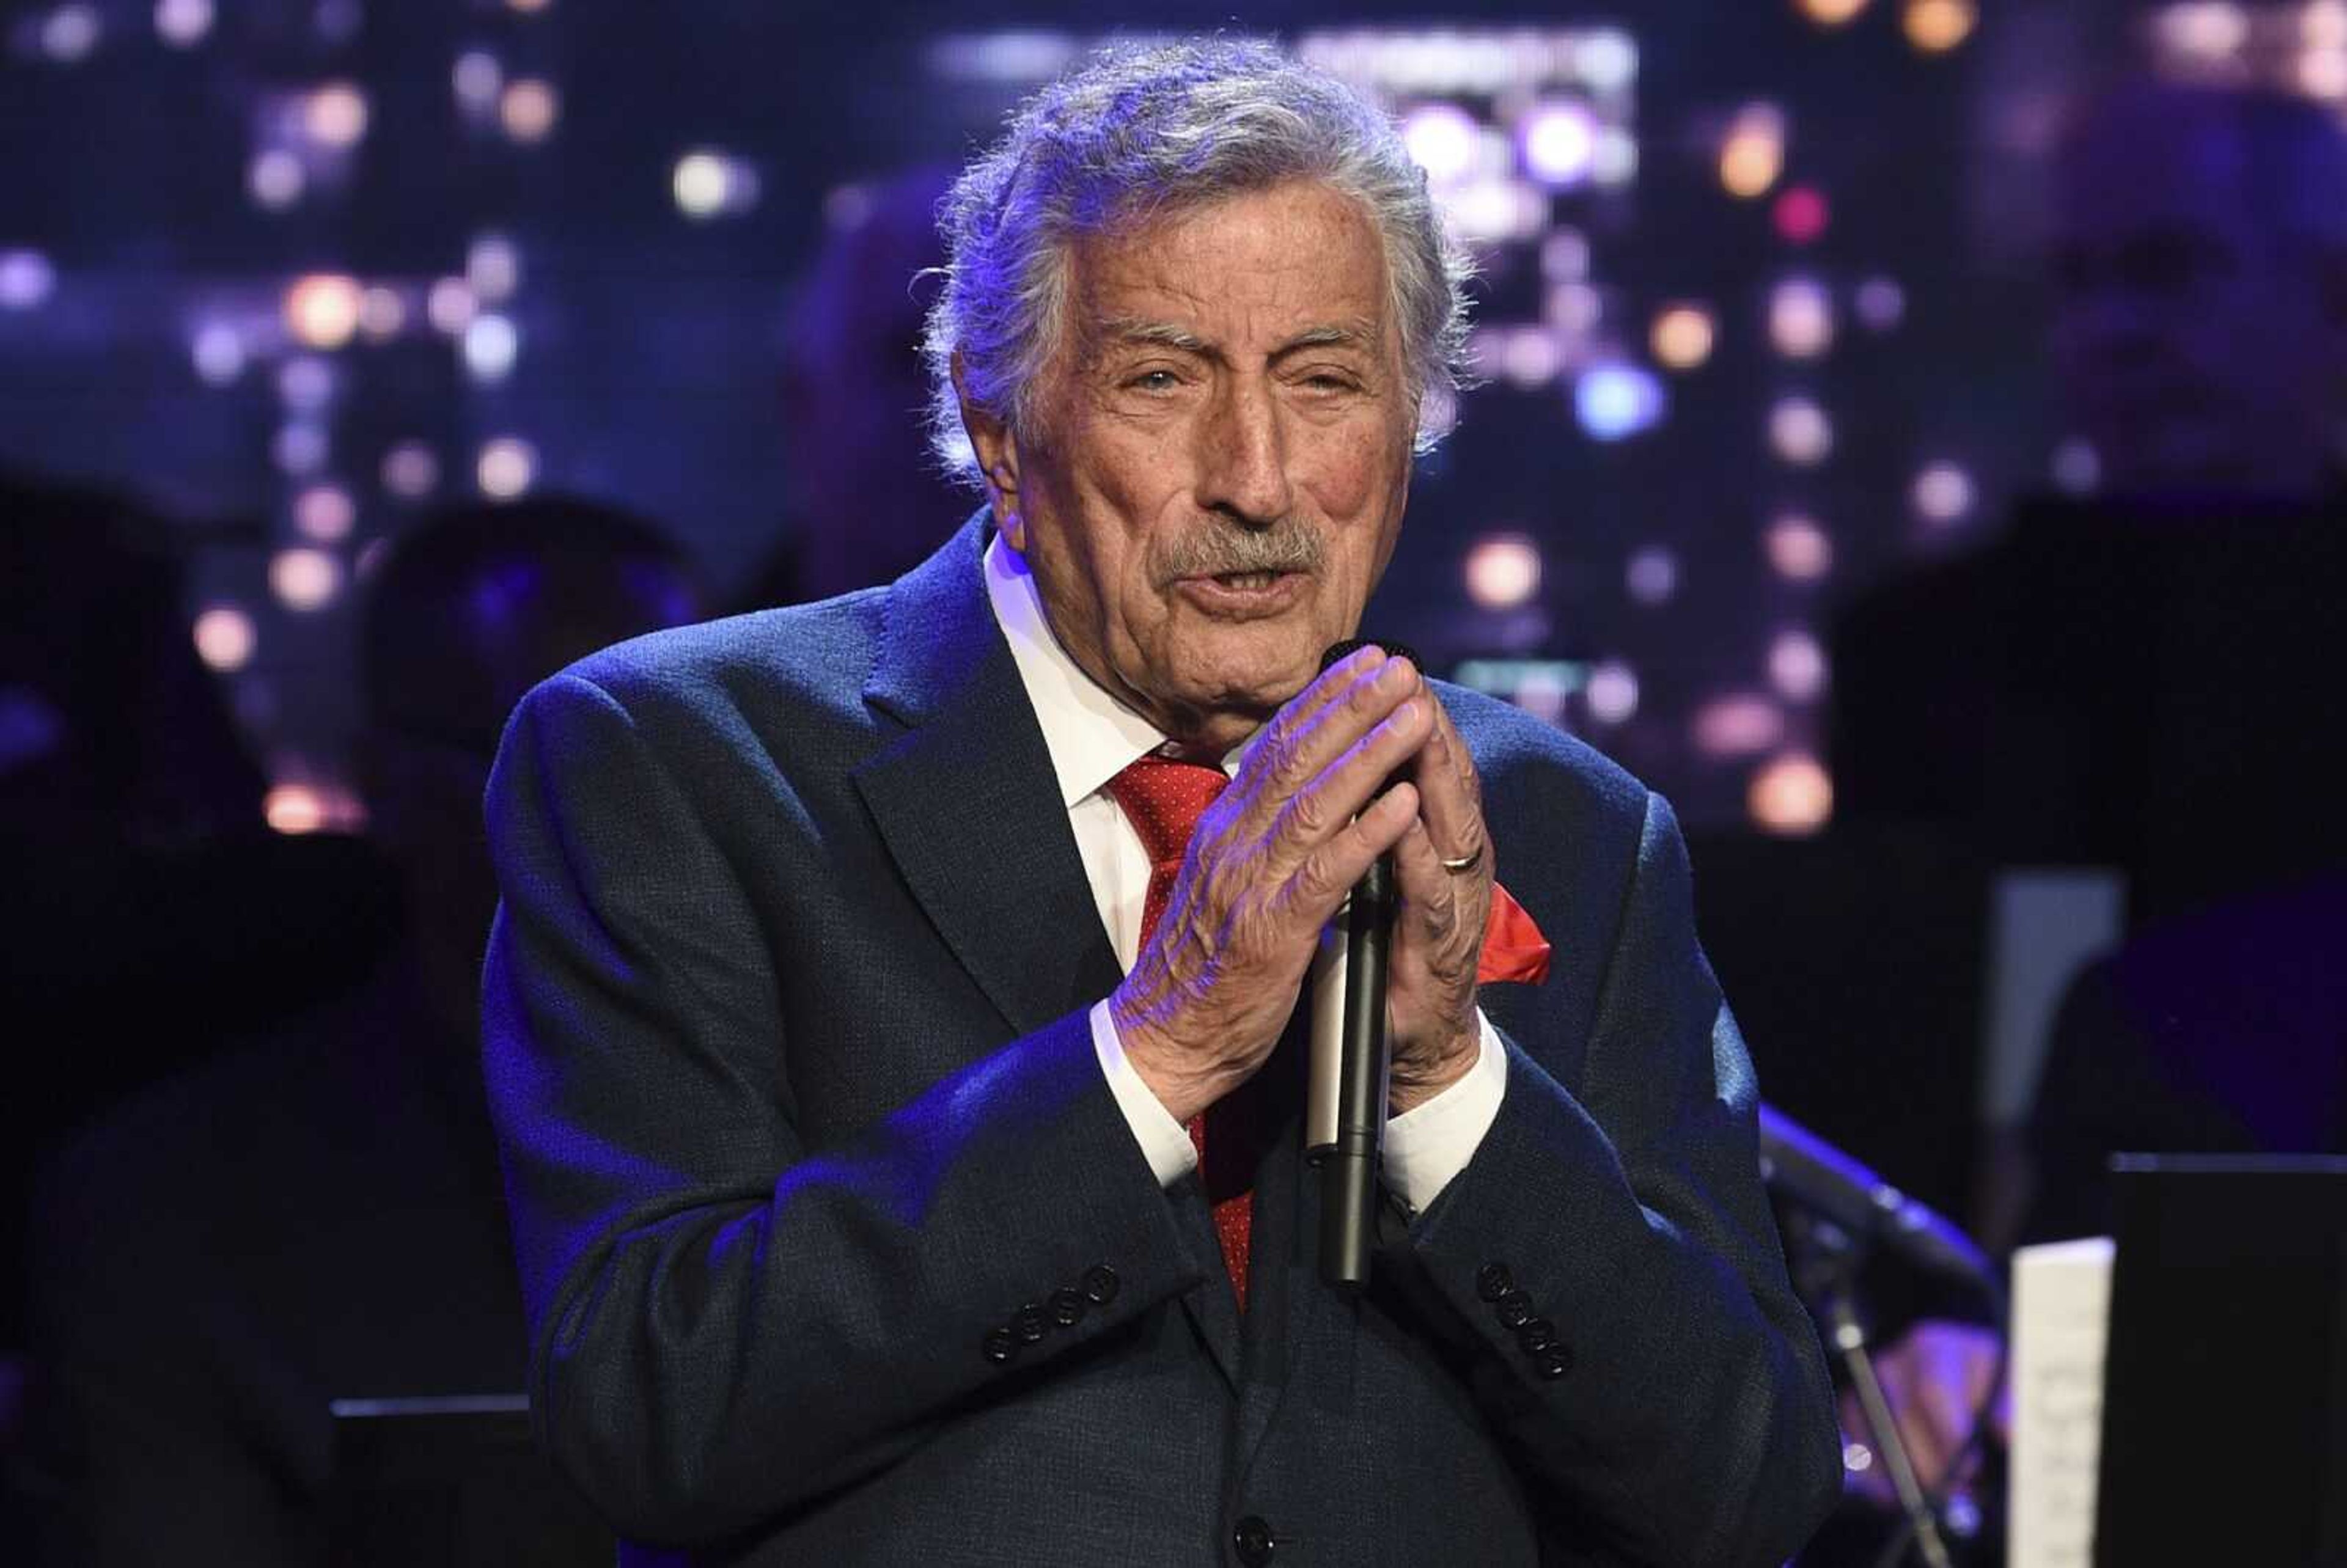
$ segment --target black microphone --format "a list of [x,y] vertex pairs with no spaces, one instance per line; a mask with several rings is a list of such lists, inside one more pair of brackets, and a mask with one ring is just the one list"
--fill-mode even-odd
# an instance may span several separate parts
[[1765,1102],[1758,1106],[1761,1174],[1768,1186],[1842,1228],[1859,1244],[1881,1241],[1927,1270],[1997,1289],[1997,1274],[1977,1246],[1954,1225],[1868,1168]]
[[[1320,1257],[1322,1277],[1333,1284],[1358,1286],[1366,1283],[1376,1234],[1377,1182],[1386,1112],[1389,1061],[1386,1020],[1388,956],[1397,898],[1392,856],[1380,855],[1357,884],[1348,902],[1331,923],[1313,965],[1311,1046],[1304,1132],[1305,1154],[1322,1172]],[[1353,638],[1330,646],[1321,661],[1322,671],[1371,643],[1422,670],[1418,655],[1404,644]]]

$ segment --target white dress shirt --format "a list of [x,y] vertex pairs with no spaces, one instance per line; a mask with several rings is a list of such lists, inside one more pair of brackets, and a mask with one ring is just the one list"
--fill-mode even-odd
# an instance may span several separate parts
[[[984,556],[989,597],[1044,737],[1089,884],[1118,960],[1128,971],[1136,958],[1151,867],[1145,849],[1105,786],[1128,765],[1162,746],[1168,738],[1092,681],[1069,656],[1051,629],[1023,557],[997,535]],[[1386,1125],[1382,1146],[1386,1181],[1414,1209],[1425,1208],[1471,1158],[1497,1115],[1506,1087],[1506,1057],[1491,1025],[1478,1009],[1481,1048],[1476,1064],[1458,1082]],[[1092,1042],[1111,1090],[1160,1183],[1169,1186],[1195,1168],[1196,1157],[1189,1135],[1128,1063],[1105,999],[1090,1014]],[[1234,752],[1224,766],[1235,772],[1240,753]]]

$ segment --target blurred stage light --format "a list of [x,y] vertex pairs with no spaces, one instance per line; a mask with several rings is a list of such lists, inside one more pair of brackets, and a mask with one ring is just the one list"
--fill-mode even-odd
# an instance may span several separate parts
[[518,356],[518,334],[511,321],[500,315],[486,313],[476,316],[466,327],[462,340],[462,351],[467,372],[477,380],[491,383],[504,379],[511,371]]
[[1870,0],[1798,0],[1799,7],[1805,16],[1822,26],[1832,27],[1842,26],[1853,19],[1865,9]]
[[358,330],[362,291],[355,279],[343,274],[316,273],[299,278],[288,290],[283,302],[283,317],[289,330],[299,342],[311,347],[331,351],[343,346]]
[[1887,277],[1873,277],[1861,282],[1855,294],[1854,303],[1855,313],[1861,323],[1875,333],[1886,333],[1897,328],[1903,319],[1906,304],[1903,288],[1895,281]]
[[1416,107],[1402,118],[1401,131],[1406,146],[1413,159],[1424,169],[1430,183],[1440,186],[1458,182],[1475,169],[1481,129],[1473,117],[1452,103],[1430,103]]
[[485,50],[474,49],[459,54],[452,69],[452,90],[460,108],[472,114],[485,116],[494,110],[504,87],[503,70],[496,56]]
[[525,14],[534,14],[545,11],[550,4],[550,0],[507,0],[508,6],[516,12]]
[[272,594],[289,610],[304,613],[319,610],[333,600],[343,586],[343,571],[340,562],[329,552],[310,547],[296,547],[278,551],[271,560],[268,575]]
[[1904,31],[1911,46],[1923,53],[1945,53],[1961,46],[1973,33],[1978,18],[1973,0],[1910,0],[1902,20]]
[[1724,187],[1732,196],[1753,200],[1766,193],[1782,173],[1786,126],[1782,112],[1768,104],[1752,104],[1738,111],[1723,141],[1718,157],[1718,176]]
[[306,176],[299,159],[283,149],[272,149],[260,153],[250,163],[247,178],[248,191],[255,203],[267,210],[282,210],[299,200],[306,185]]
[[323,466],[329,455],[330,444],[324,431],[314,424],[291,423],[281,427],[272,439],[272,460],[282,473],[297,477],[315,473]]
[[1443,210],[1459,238],[1471,243],[1493,243],[1528,238],[1545,225],[1547,199],[1534,189],[1506,179],[1481,179],[1450,187],[1440,199]]
[[1764,535],[1764,548],[1771,567],[1779,576],[1795,582],[1810,582],[1821,579],[1831,569],[1833,550],[1830,536],[1809,517],[1789,513],[1772,521]]
[[1525,390],[1535,390],[1553,383],[1563,368],[1565,354],[1556,336],[1545,329],[1532,327],[1504,332],[1498,357],[1501,374],[1513,386]]
[[520,269],[518,252],[511,241],[502,235],[491,233],[477,236],[467,249],[465,279],[477,299],[484,303],[497,303],[508,298],[518,286]]
[[1575,415],[1585,432],[1599,441],[1608,442],[1628,438],[1652,426],[1661,419],[1665,406],[1663,390],[1655,376],[1640,367],[1625,364],[1596,364],[1577,377],[1574,387]]
[[1656,314],[1650,332],[1650,348],[1655,360],[1668,369],[1683,371],[1695,369],[1707,361],[1714,345],[1716,328],[1711,313],[1700,305],[1682,303],[1666,307]]
[[1916,514],[1925,521],[1937,525],[1948,525],[1962,520],[1973,508],[1974,498],[1973,484],[1965,470],[1958,465],[1945,461],[1928,464],[1918,473],[1911,488],[1911,502]]
[[520,144],[536,144],[552,133],[559,115],[559,97],[551,84],[538,78],[519,78],[506,87],[498,100],[499,120],[507,136]]
[[1696,750],[1707,757],[1725,758],[1753,755],[1774,747],[1783,736],[1783,714],[1773,702],[1753,693],[1732,693],[1714,698],[1698,707],[1689,726]]
[[1768,426],[1770,448],[1785,463],[1799,466],[1815,466],[1829,455],[1833,442],[1830,420],[1815,402],[1804,396],[1796,395],[1779,399],[1770,409]]
[[1574,229],[1562,228],[1552,231],[1542,240],[1540,250],[1541,269],[1544,278],[1553,282],[1585,282],[1590,270],[1591,250],[1585,235]]
[[154,20],[158,34],[167,43],[179,47],[193,46],[209,33],[214,22],[213,0],[157,0]]
[[1832,302],[1829,291],[1813,278],[1798,277],[1782,280],[1771,291],[1768,304],[1768,328],[1771,343],[1780,354],[1792,359],[1814,359],[1831,348],[1835,329]]
[[528,490],[536,477],[537,454],[529,443],[518,437],[498,437],[481,446],[477,462],[477,480],[481,492],[494,499],[511,499]]
[[1608,126],[1600,128],[1596,134],[1591,160],[1591,175],[1597,184],[1609,187],[1625,184],[1635,178],[1638,165],[1638,146],[1635,137],[1622,128]]
[[1604,317],[1604,298],[1597,289],[1584,282],[1557,284],[1546,292],[1542,314],[1547,323],[1570,337],[1583,336],[1594,330]]
[[714,149],[702,149],[691,151],[677,159],[671,175],[671,192],[678,209],[690,219],[705,220],[724,213],[743,211],[755,205],[761,188],[755,170],[741,159]]
[[35,309],[46,302],[55,288],[55,270],[44,253],[28,248],[0,251],[0,309],[25,311]]
[[1633,601],[1650,607],[1665,604],[1676,596],[1680,578],[1676,555],[1663,546],[1647,546],[1635,552],[1625,564],[1624,587]]
[[2347,48],[2324,48],[2305,53],[2299,57],[2296,73],[2299,89],[2309,97],[2326,101],[2336,101],[2347,97]]
[[1591,174],[1599,126],[1587,106],[1564,99],[1536,105],[1520,123],[1518,136],[1524,169],[1532,179],[1554,189],[1566,189],[1584,181]]
[[426,293],[426,316],[436,330],[451,336],[461,334],[477,313],[478,302],[470,286],[461,278],[446,277],[435,281]]
[[333,45],[348,42],[364,23],[364,13],[360,0],[318,0],[312,16],[317,36]]
[[326,825],[325,804],[317,791],[306,784],[288,783],[272,785],[265,794],[263,808],[265,819],[272,829],[282,835],[296,835],[317,832]]
[[216,322],[199,328],[190,343],[191,361],[200,378],[211,386],[224,386],[235,381],[241,373],[247,360],[242,338],[234,327]]
[[1789,753],[1773,758],[1756,772],[1747,791],[1747,812],[1756,825],[1772,833],[1794,836],[1814,833],[1827,825],[1831,816],[1833,795],[1830,776],[1815,758],[1801,753]]
[[1638,55],[1635,44],[1628,35],[1612,27],[1594,31],[1579,42],[1573,53],[1575,69],[1581,80],[1596,93],[1612,94],[1626,88],[1636,76]]
[[2301,10],[2300,19],[2300,42],[2308,50],[2347,50],[2347,0],[2311,0]]
[[1772,205],[1772,221],[1779,236],[1791,244],[1802,247],[1820,239],[1829,225],[1830,214],[1826,198],[1813,187],[1803,185],[1787,188]]
[[2063,493],[2075,497],[2092,495],[2100,486],[2101,475],[2099,456],[2091,445],[2083,439],[2074,438],[2061,443],[2054,455],[2051,470],[2054,483]]
[[365,95],[349,82],[334,82],[320,87],[309,96],[303,107],[302,124],[307,136],[323,145],[339,148],[354,147],[364,135],[369,123],[369,105]]
[[2242,6],[2221,0],[2195,0],[2191,3],[2169,5],[2157,15],[2155,26],[2161,42],[2175,53],[2206,62],[2222,61],[2237,56],[2249,38],[2250,22]]
[[1464,586],[1471,600],[1485,610],[1497,610],[1515,608],[1533,598],[1542,580],[1542,560],[1536,543],[1522,534],[1495,534],[1480,538],[1470,549],[1464,562]]
[[335,392],[335,379],[328,364],[313,354],[300,354],[286,361],[280,368],[277,379],[279,397],[288,409],[302,413],[315,413],[331,401]]
[[83,4],[70,4],[58,6],[41,24],[39,33],[41,49],[49,58],[62,64],[76,64],[87,58],[96,48],[102,32],[101,19],[95,7]]
[[431,447],[422,442],[407,441],[395,445],[384,455],[380,474],[384,489],[405,499],[418,499],[429,494],[439,483],[439,461]]
[[323,544],[338,543],[349,537],[355,521],[355,505],[349,492],[338,485],[322,484],[304,488],[294,500],[292,511],[295,529],[306,538]]
[[1621,661],[1604,661],[1593,667],[1586,684],[1586,698],[1592,718],[1603,723],[1614,724],[1624,723],[1636,712],[1640,690],[1633,670]]
[[373,286],[363,290],[359,309],[359,330],[370,341],[382,342],[395,336],[405,324],[406,307],[398,292],[391,287]]
[[1828,665],[1822,650],[1814,636],[1803,629],[1789,629],[1780,632],[1771,641],[1768,656],[1768,667],[1771,683],[1783,697],[1797,702],[1811,702],[1824,690]]
[[192,639],[200,661],[217,673],[232,673],[250,662],[258,641],[253,620],[243,610],[233,606],[217,605],[201,611],[193,621]]

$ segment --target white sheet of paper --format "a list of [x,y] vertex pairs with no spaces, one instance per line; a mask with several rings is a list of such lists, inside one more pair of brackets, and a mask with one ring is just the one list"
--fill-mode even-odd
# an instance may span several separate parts
[[2098,1237],[2017,1249],[2014,1255],[2011,1371],[2014,1408],[2008,1545],[2008,1568],[2091,1568],[2110,1283],[2116,1245],[2110,1237]]

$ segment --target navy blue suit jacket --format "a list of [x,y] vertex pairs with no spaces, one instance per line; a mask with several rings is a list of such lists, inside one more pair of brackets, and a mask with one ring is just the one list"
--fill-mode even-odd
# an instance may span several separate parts
[[[1441,694],[1479,764],[1501,874],[1556,948],[1547,983],[1484,989],[1510,1055],[1503,1108],[1469,1165],[1422,1215],[1392,1214],[1371,1290],[1349,1301],[1316,1279],[1317,1183],[1290,1136],[1274,1139],[1256,1177],[1251,1303],[1237,1313],[1195,1183],[1160,1189],[1094,1062],[1085,1012],[1119,981],[1030,706],[983,594],[979,520],[893,587],[656,635],[600,653],[538,688],[512,719],[488,796],[503,901],[487,966],[485,1049],[532,1337],[530,1391],[544,1442],[623,1534],[700,1563],[1215,1563],[1267,1533],[1276,1562],[1777,1563],[1800,1544],[1839,1491],[1839,1450],[1818,1342],[1788,1283],[1756,1171],[1755,1090],[1743,1047],[1696,941],[1681,839],[1665,804],[1592,751],[1509,708],[1446,686]],[[1528,1351],[1522,1318],[1547,1324],[1561,1354]]]

